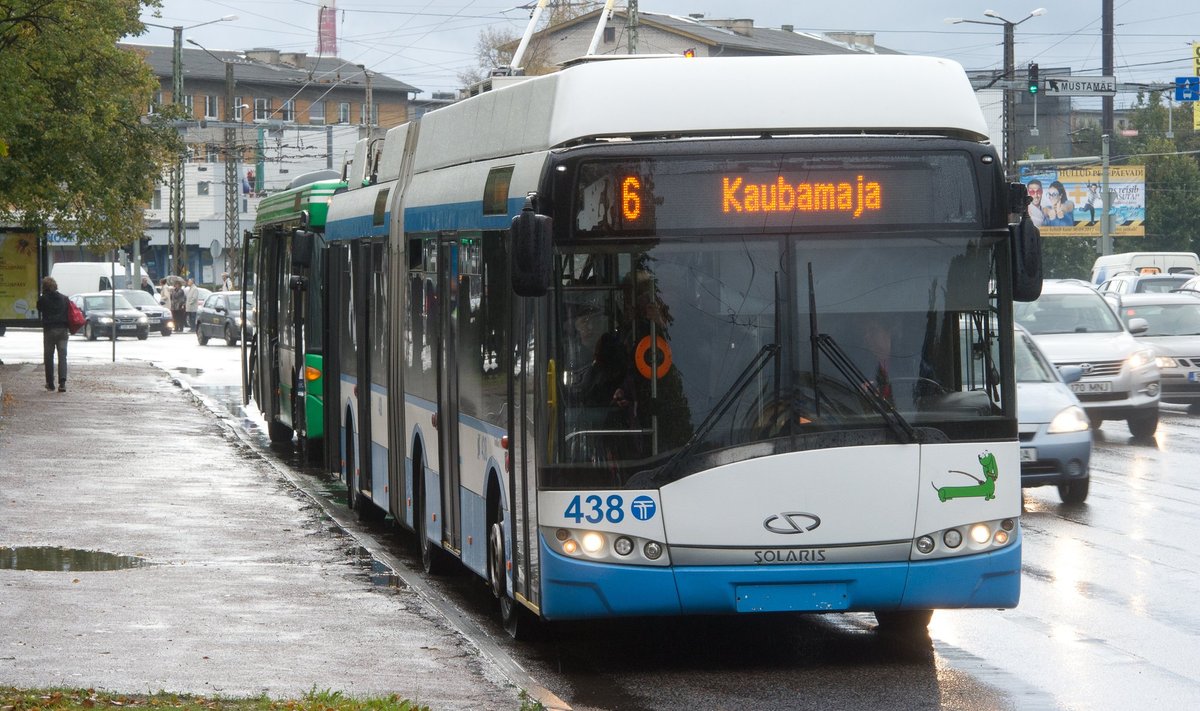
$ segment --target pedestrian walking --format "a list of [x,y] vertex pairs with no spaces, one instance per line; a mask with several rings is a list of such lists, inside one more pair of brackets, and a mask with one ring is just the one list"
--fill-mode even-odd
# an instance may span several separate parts
[[171,309],[170,295],[171,291],[170,285],[168,279],[164,277],[160,280],[159,289],[159,301],[166,309]]
[[198,308],[199,289],[192,279],[188,278],[185,289],[187,321],[188,327],[192,332],[196,332],[196,319]]
[[170,295],[170,306],[175,324],[175,332],[183,332],[186,318],[186,308],[187,298],[183,286],[178,285],[171,288]]
[[55,357],[57,353],[58,392],[65,392],[67,377],[67,344],[69,336],[68,321],[68,299],[57,290],[57,281],[50,276],[42,278],[42,292],[37,301],[37,308],[41,318],[43,330],[44,360],[46,390],[54,391]]
[[226,291],[230,291],[234,290],[233,282],[228,272],[224,272],[222,275],[222,290]]
[[152,296],[156,296],[156,291],[152,281],[147,275],[143,275],[141,279],[141,289]]

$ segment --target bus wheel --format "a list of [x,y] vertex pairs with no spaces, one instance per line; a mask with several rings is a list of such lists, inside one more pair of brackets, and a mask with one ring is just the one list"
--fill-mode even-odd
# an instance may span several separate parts
[[488,575],[491,592],[498,598],[501,622],[507,633],[514,639],[520,640],[529,639],[531,632],[532,620],[517,602],[507,594],[506,577],[507,563],[503,535],[502,520],[498,520],[490,526],[488,551],[489,561]]
[[418,544],[420,548],[423,569],[429,575],[445,575],[449,570],[448,556],[442,548],[431,541],[428,536],[428,511],[422,504],[421,517],[417,527]]
[[874,615],[877,621],[877,629],[880,633],[907,635],[927,634],[927,628],[932,616],[932,610],[889,610],[887,611],[875,611]]
[[293,437],[293,430],[286,425],[275,421],[268,422],[268,432],[270,441],[274,443],[283,443],[290,442]]

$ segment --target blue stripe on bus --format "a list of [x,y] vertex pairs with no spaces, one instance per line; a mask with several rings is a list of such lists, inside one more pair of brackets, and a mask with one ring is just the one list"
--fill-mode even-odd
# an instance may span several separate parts
[[507,206],[508,215],[483,215],[483,201],[477,201],[406,208],[404,212],[404,229],[406,233],[414,233],[447,230],[495,230],[508,229],[512,221],[512,217],[519,213],[524,205],[525,198],[509,198]]
[[986,554],[911,563],[904,562],[851,565],[810,565],[655,567],[606,564],[573,559],[553,551],[540,539],[543,593],[540,610],[548,620],[638,615],[720,614],[743,612],[815,612],[980,607],[1013,608],[1019,599],[1021,546],[1019,538],[1003,550]]
[[387,236],[390,219],[390,211],[385,213],[382,224],[375,224],[374,214],[367,214],[339,219],[327,222],[324,235],[326,242],[343,241],[378,236]]

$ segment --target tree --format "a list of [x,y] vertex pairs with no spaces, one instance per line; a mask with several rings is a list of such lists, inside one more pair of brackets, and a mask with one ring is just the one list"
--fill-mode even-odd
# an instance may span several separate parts
[[120,37],[141,33],[145,29],[139,19],[142,8],[159,7],[159,0],[0,0],[0,171],[0,222],[35,228],[50,226],[74,234],[81,244],[101,249],[129,243],[143,234],[143,212],[164,164],[180,149],[176,130],[162,117],[145,117],[158,83],[142,56],[116,46]]
[[[481,31],[476,44],[477,67],[461,74],[459,78],[467,86],[488,76],[493,68],[510,66],[522,33],[510,28],[489,27]],[[577,0],[573,2],[561,0],[549,3],[541,18],[539,32],[589,13],[601,7],[603,3],[596,0]],[[547,61],[548,48],[544,37],[535,34],[525,51],[521,67],[527,75],[540,75],[554,72],[558,68]]]

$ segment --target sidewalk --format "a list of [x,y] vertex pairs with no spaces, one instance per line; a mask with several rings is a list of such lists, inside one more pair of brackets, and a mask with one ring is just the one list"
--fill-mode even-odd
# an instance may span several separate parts
[[[211,412],[159,370],[137,361],[111,364],[73,363],[66,393],[46,392],[40,364],[0,364],[0,613],[0,684],[22,687],[88,687],[128,693],[164,691],[205,695],[295,697],[315,688],[356,696],[396,694],[436,709],[519,709],[518,691],[411,590],[374,586],[356,557],[357,544],[322,516],[320,509],[229,432]],[[72,570],[15,570],[11,560],[44,551],[38,547],[63,548],[58,557],[75,563]],[[82,551],[139,557],[144,566],[123,568],[131,561]]]

